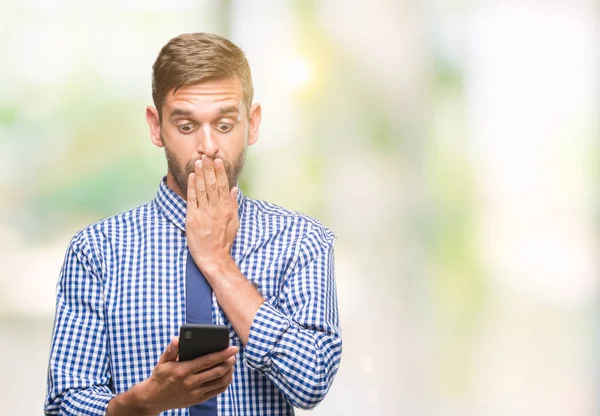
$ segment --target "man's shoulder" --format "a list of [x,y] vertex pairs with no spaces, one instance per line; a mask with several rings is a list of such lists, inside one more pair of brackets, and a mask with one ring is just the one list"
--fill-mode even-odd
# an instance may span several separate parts
[[274,226],[277,228],[293,229],[295,233],[300,234],[305,237],[313,237],[327,243],[333,243],[336,237],[334,233],[319,220],[311,216],[301,212],[289,209],[268,201],[246,197],[246,203],[249,208],[247,212],[253,217],[258,219],[265,226]]
[[154,201],[151,201],[133,208],[102,219],[88,225],[77,232],[73,238],[73,241],[85,241],[101,239],[115,233],[129,233],[138,229],[146,223],[157,220],[157,212],[154,206]]

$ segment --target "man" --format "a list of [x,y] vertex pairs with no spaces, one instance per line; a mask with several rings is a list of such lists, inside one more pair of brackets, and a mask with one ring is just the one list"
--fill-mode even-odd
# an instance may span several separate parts
[[[261,105],[252,104],[253,90],[249,65],[241,49],[220,36],[200,33],[177,36],[163,47],[153,67],[153,107],[147,107],[146,117],[154,145],[165,148],[168,170],[152,202],[88,226],[77,234],[70,243],[59,279],[55,323],[52,341],[45,412],[52,415],[199,415],[275,415],[294,414],[293,407],[312,408],[319,403],[328,391],[339,366],[342,344],[340,334],[333,264],[333,234],[314,219],[241,194],[236,184],[244,163],[247,146],[256,143],[261,119]],[[203,314],[209,322],[230,327],[230,348],[185,362],[178,362],[178,331],[183,322],[197,322]]]

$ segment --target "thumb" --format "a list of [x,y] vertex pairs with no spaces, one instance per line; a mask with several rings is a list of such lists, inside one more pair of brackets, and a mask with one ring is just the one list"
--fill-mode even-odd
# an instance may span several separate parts
[[159,360],[159,363],[165,363],[170,361],[174,361],[177,359],[179,352],[179,337],[175,336],[167,347],[162,355]]

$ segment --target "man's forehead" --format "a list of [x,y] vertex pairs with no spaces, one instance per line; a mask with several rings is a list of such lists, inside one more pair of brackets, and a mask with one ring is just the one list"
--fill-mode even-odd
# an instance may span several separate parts
[[164,105],[164,110],[169,117],[174,113],[182,114],[208,111],[209,112],[242,112],[243,95],[239,81],[231,79],[207,82],[199,84],[184,86],[176,90],[171,90],[167,96]]
[[198,84],[186,85],[176,88],[172,88],[168,93],[166,99],[173,99],[197,96],[198,97],[216,97],[227,96],[241,100],[243,99],[243,91],[242,86],[239,80],[234,78],[226,78],[228,79],[212,80],[203,82]]

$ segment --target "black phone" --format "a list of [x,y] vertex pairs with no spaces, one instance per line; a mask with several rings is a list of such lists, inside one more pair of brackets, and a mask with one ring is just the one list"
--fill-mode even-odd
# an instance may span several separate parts
[[179,361],[186,361],[208,354],[226,349],[229,345],[229,327],[222,325],[200,324],[183,324],[180,329],[179,346]]

